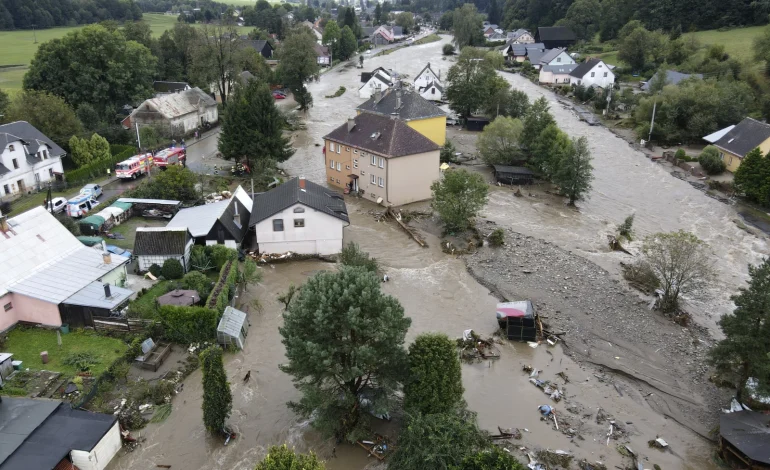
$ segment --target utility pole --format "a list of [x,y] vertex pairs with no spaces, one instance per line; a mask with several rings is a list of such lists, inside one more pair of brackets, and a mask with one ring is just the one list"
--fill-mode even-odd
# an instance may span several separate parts
[[138,122],[135,122],[136,135],[137,139],[137,144],[139,153],[141,153],[141,146],[139,129]]
[[650,129],[648,137],[648,142],[651,141],[651,136],[653,131],[654,125],[654,120],[655,118],[657,101],[655,101],[651,120]]

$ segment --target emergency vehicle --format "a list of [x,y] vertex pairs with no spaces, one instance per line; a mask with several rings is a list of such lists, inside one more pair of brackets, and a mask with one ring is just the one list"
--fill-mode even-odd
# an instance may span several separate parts
[[136,155],[116,165],[116,177],[123,179],[135,179],[139,176],[148,174],[153,163],[153,157],[151,153],[145,153],[147,154]]
[[95,207],[99,205],[99,202],[94,199],[90,194],[82,194],[82,193],[67,202],[66,210],[66,214],[70,216],[70,217],[79,218],[83,216]]
[[182,165],[186,159],[186,148],[182,147],[171,147],[157,152],[153,157],[154,165],[162,169],[172,165]]

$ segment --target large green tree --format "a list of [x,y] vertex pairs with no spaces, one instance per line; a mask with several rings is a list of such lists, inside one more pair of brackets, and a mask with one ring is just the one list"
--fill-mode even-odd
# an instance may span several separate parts
[[519,159],[521,152],[520,143],[520,139],[523,128],[522,122],[518,119],[503,116],[499,116],[493,121],[485,127],[481,135],[478,140],[477,146],[480,154],[484,162],[489,165],[510,165]]
[[505,116],[516,118],[524,118],[530,105],[528,95],[524,92],[507,86],[497,89],[487,102],[485,108],[485,114],[490,117]]
[[719,324],[725,336],[710,352],[711,361],[723,373],[735,373],[736,393],[738,400],[742,400],[747,381],[752,377],[758,379],[759,391],[764,394],[770,393],[770,259],[766,258],[761,264],[749,267],[750,280],[747,287],[740,288],[738,294],[731,298],[737,308],[731,313],[721,317]]
[[214,344],[200,353],[203,387],[203,401],[202,405],[204,426],[212,434],[220,433],[224,429],[225,423],[231,412],[232,406],[232,395],[224,368],[222,357],[222,349]]
[[441,413],[425,415],[416,415],[410,418],[407,423],[402,429],[399,436],[396,449],[389,463],[389,467],[402,470],[448,469],[460,465],[470,455],[489,446],[487,439],[477,426],[475,414],[467,412],[461,413]]
[[74,135],[79,135],[82,131],[82,127],[72,107],[59,97],[42,91],[23,91],[14,95],[5,113],[4,122],[27,121],[59,145],[67,148],[70,137]]
[[588,142],[587,137],[583,136],[578,139],[573,139],[571,145],[567,151],[561,158],[558,163],[558,167],[553,177],[553,182],[559,186],[561,193],[567,197],[570,205],[574,205],[576,201],[585,199],[587,194],[592,189],[593,173],[593,168],[591,164],[591,155],[588,146]]
[[339,45],[339,60],[346,60],[350,58],[356,52],[357,46],[357,41],[355,35],[349,26],[342,27],[341,37]]
[[226,108],[228,104],[228,99],[239,79],[239,74],[243,71],[248,69],[243,60],[248,57],[244,41],[240,41],[237,29],[233,26],[215,25],[217,26],[204,25],[200,30],[191,49],[192,57],[190,72],[192,80],[206,87],[214,87],[221,98],[222,104]]
[[255,470],[325,470],[325,465],[316,455],[311,452],[310,454],[299,454],[288,448],[285,444],[281,446],[272,446],[268,449],[268,453],[261,462],[257,464]]
[[408,34],[412,32],[415,26],[415,22],[414,15],[410,12],[403,12],[396,15],[395,22],[396,26],[401,26],[404,34]]
[[600,24],[597,20],[597,13],[601,11],[601,5],[599,0],[575,0],[568,9],[564,18],[558,23],[569,27],[575,34],[579,40],[592,40],[599,29]]
[[404,316],[404,309],[395,298],[381,293],[381,281],[372,273],[363,268],[342,266],[337,272],[322,272],[310,278],[295,296],[284,315],[284,325],[279,329],[286,352],[287,362],[280,369],[292,376],[295,386],[301,393],[301,399],[288,405],[304,417],[315,416],[311,424],[325,435],[354,441],[363,436],[368,426],[368,414],[380,415],[388,412],[395,389],[404,376],[407,360],[404,344],[405,336],[411,320]]
[[237,87],[222,117],[222,123],[219,141],[219,148],[225,159],[245,162],[253,169],[258,160],[271,159],[279,162],[284,161],[292,154],[288,139],[283,136],[283,121],[267,84],[261,83],[256,80],[250,80],[245,84]]
[[73,135],[69,141],[70,153],[75,164],[80,167],[106,159],[111,157],[109,142],[94,132],[90,139],[80,138]]
[[755,38],[753,44],[754,57],[757,62],[765,62],[765,74],[770,76],[770,26],[768,26],[763,29],[762,33]]
[[329,47],[331,49],[333,58],[339,59],[340,50],[340,43],[342,36],[342,31],[336,20],[329,20],[324,28],[322,38],[322,44]]
[[135,197],[144,198],[175,200],[189,202],[198,200],[200,196],[196,188],[198,181],[198,176],[190,170],[179,165],[169,166],[165,171],[152,176],[150,180],[134,189]]
[[86,102],[105,115],[110,115],[119,107],[140,101],[152,96],[152,82],[156,70],[157,60],[148,48],[134,41],[127,41],[120,31],[111,31],[99,25],[93,25],[69,33],[63,37],[46,42],[40,45],[23,80],[24,89],[45,91],[62,98],[74,108]]
[[572,150],[572,144],[568,136],[562,131],[558,127],[554,122],[547,126],[539,135],[530,149],[531,158],[530,165],[547,179],[552,180],[559,168],[560,163],[562,159],[568,152]]
[[479,46],[484,44],[485,40],[482,29],[483,17],[478,11],[475,5],[471,3],[467,3],[454,11],[452,25],[454,37],[454,41],[460,49],[469,46]]
[[497,75],[494,65],[486,59],[485,51],[469,47],[463,48],[457,62],[449,70],[447,76],[447,84],[446,94],[452,110],[464,117],[469,116],[476,111],[487,107],[492,97],[496,96],[498,92],[510,88],[506,81]]
[[0,89],[0,123],[6,122],[4,118],[7,110],[10,104],[10,98],[8,94],[4,90]]
[[430,333],[420,335],[409,347],[409,375],[404,386],[404,405],[407,412],[413,414],[426,414],[455,412],[464,407],[461,367],[457,351],[456,342],[444,334]]
[[531,150],[537,142],[538,137],[544,129],[550,125],[555,123],[553,116],[550,114],[548,101],[545,97],[541,97],[534,102],[527,112],[523,120],[523,129],[521,137],[521,143],[524,148]]
[[760,148],[755,148],[744,157],[734,176],[734,185],[736,189],[744,194],[751,201],[766,205],[770,202],[770,159],[762,155]]
[[480,173],[470,172],[464,169],[453,169],[445,172],[443,179],[434,182],[431,186],[433,199],[431,205],[438,213],[447,232],[463,231],[468,228],[472,220],[487,202],[488,187]]
[[304,86],[305,82],[319,73],[319,69],[315,49],[316,39],[312,32],[305,26],[298,26],[291,30],[279,48],[280,63],[278,69],[279,75],[284,85],[291,89],[296,98],[302,98],[302,106],[305,110],[313,100],[308,98],[310,94]]

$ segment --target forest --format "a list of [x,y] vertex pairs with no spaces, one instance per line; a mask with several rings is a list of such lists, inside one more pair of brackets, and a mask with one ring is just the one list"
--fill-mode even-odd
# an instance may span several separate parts
[[142,12],[138,5],[132,0],[0,0],[0,30],[30,29],[34,28],[42,29],[60,26],[72,26],[95,23],[106,20],[124,21],[141,19]]

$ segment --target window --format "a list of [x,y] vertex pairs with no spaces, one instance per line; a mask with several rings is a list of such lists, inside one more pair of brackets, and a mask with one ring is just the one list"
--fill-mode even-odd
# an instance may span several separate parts
[[338,144],[337,143],[336,150],[337,154],[340,154],[341,150],[341,146]]
[[12,162],[14,169],[18,169],[19,167],[19,165],[17,159],[12,159]]
[[337,171],[341,171],[341,162],[338,162],[336,163],[337,167]]
[[43,153],[44,159],[48,159],[49,157],[48,151],[47,150],[43,150]]
[[379,157],[379,168],[384,168],[385,159],[383,157]]
[[334,143],[331,143],[330,141],[329,146],[329,150],[330,152],[334,152]]
[[297,228],[304,228],[305,226],[305,219],[294,219],[294,227]]
[[10,195],[11,193],[10,189],[8,184],[5,184],[4,187],[4,191],[6,195]]
[[431,94],[434,95],[435,93],[435,87],[431,88]]
[[284,224],[282,219],[273,219],[273,231],[275,232],[284,231]]
[[353,162],[353,166],[354,168],[358,168],[358,160],[354,160]]
[[595,72],[591,72],[591,77],[595,77]]
[[372,174],[370,179],[371,183],[372,184],[376,184],[376,176],[373,174]]
[[602,76],[607,77],[608,76],[608,72],[604,72],[604,75]]
[[336,179],[336,183],[339,184],[340,184],[340,180],[338,179]]
[[383,187],[384,187],[384,179],[381,177],[379,177],[378,180],[378,186]]
[[332,160],[330,160],[330,168],[333,169],[335,168],[335,162]]
[[372,166],[376,166],[377,162],[377,157],[375,155],[371,155],[371,164]]
[[334,182],[334,178],[330,176],[330,181],[333,182]]
[[561,62],[561,57],[557,57],[556,62],[559,63]]
[[9,145],[9,147],[8,147],[10,152],[13,152],[15,149],[14,145]]
[[4,311],[6,311],[6,312],[12,309],[13,307],[12,302],[9,302],[4,305]]
[[306,210],[302,207],[296,207],[293,211],[293,213],[304,213],[305,211]]
[[348,147],[346,147],[346,152],[349,152],[350,150],[350,148]]

